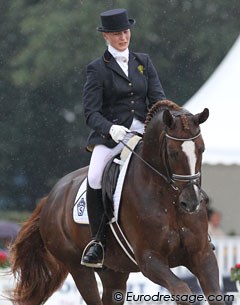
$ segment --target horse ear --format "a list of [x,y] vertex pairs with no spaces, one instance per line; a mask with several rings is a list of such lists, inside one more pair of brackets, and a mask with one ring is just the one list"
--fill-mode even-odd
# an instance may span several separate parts
[[172,115],[169,110],[165,110],[163,113],[163,121],[167,127],[168,126],[170,128],[172,128],[174,124],[174,119]]
[[200,113],[195,115],[195,119],[196,123],[201,124],[203,123],[208,119],[209,115],[209,110],[210,109],[206,108]]

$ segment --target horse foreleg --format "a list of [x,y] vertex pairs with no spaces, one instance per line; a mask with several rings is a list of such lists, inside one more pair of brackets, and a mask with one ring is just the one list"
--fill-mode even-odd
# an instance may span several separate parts
[[106,268],[107,269],[99,270],[98,273],[101,279],[103,287],[103,292],[102,299],[103,305],[114,305],[118,304],[120,305],[124,304],[126,289],[126,284],[129,274],[130,273],[116,272],[110,269]]
[[192,293],[188,285],[182,280],[177,277],[171,270],[168,265],[163,258],[162,258],[157,254],[150,252],[145,252],[140,259],[138,258],[139,267],[142,273],[148,278],[155,283],[160,285],[165,288],[170,292],[172,296],[183,295],[191,295]]
[[79,292],[87,305],[103,305],[100,296],[97,283],[94,272],[94,269],[82,266],[81,266],[79,262],[79,266],[75,266],[74,268],[69,268],[69,271],[73,278]]
[[199,253],[192,256],[192,263],[189,269],[195,274],[199,281],[202,289],[207,299],[209,304],[214,305],[225,305],[224,298],[220,289],[219,280],[219,271],[216,258],[212,250],[210,249],[205,253]]

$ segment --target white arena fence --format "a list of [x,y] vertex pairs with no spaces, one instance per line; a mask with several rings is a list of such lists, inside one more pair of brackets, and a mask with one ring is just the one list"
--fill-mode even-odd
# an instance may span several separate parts
[[[225,293],[230,292],[224,288],[224,279],[227,278],[229,282],[230,268],[240,261],[240,237],[227,237],[225,238],[218,238],[212,240],[216,248],[215,252],[220,270],[220,281],[222,289]],[[150,281],[140,273],[132,273],[129,278],[127,291],[128,290],[130,298],[129,302],[124,303],[127,305],[134,304],[146,304],[150,305],[157,304],[163,304],[163,302],[149,301],[149,298],[155,296],[159,293],[169,295],[168,291]],[[48,305],[85,305],[85,303],[80,296],[78,292],[71,276],[69,275],[61,288],[56,292],[53,295],[45,304]],[[6,291],[10,289],[14,286],[14,278],[0,269],[0,305],[12,305],[12,303],[5,298]],[[180,278],[187,279],[191,281],[197,281],[187,269],[183,267],[180,267],[172,269]],[[139,302],[135,300],[143,295],[147,297],[147,301]],[[100,281],[97,275],[97,279],[99,283],[99,288],[100,294],[102,289]],[[235,284],[232,283],[235,291],[236,291]],[[135,301],[133,301],[132,295],[134,295]],[[168,305],[171,303],[167,302]]]

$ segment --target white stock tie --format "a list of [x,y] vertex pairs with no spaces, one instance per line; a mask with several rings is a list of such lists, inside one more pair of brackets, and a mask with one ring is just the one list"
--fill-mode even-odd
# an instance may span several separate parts
[[118,53],[115,57],[115,59],[125,74],[128,76],[128,59],[127,57],[122,55],[123,54],[119,54],[118,56]]

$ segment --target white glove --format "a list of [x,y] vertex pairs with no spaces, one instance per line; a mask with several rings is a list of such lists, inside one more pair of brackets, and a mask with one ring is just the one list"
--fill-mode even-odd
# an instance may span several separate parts
[[117,143],[118,143],[123,140],[127,133],[128,132],[129,132],[131,131],[127,128],[121,125],[112,125],[109,132],[113,140]]

